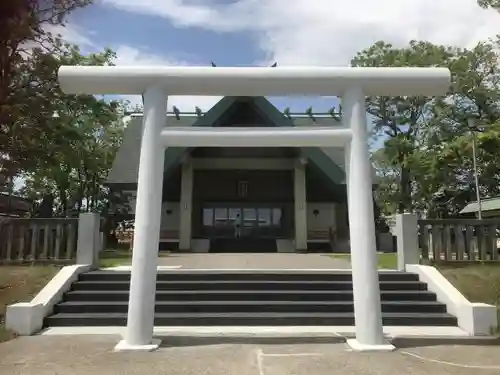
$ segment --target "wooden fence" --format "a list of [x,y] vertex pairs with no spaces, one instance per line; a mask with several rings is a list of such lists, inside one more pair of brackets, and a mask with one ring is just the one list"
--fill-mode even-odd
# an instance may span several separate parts
[[485,219],[481,220],[471,219],[439,219],[435,220],[418,220],[419,245],[422,252],[422,258],[427,259],[441,261],[497,261],[500,259],[499,252],[500,243],[499,239],[500,219]]
[[19,263],[43,261],[56,262],[70,262],[76,258],[76,249],[78,225],[78,218],[52,218],[48,219],[30,218],[16,218],[3,221],[0,224],[0,263]]

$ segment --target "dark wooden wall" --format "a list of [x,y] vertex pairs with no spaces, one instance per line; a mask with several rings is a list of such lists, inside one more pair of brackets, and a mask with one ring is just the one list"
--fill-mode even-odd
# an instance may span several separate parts
[[[235,170],[200,170],[194,172],[194,183],[193,200],[197,200],[207,202],[293,202],[293,176],[292,171],[261,171],[245,170],[241,171]],[[247,187],[245,195],[240,195],[238,189],[239,183],[245,183]]]
[[[194,184],[193,199],[215,202],[249,202],[253,201],[262,202],[288,202],[293,203],[293,170],[266,171],[204,170],[194,170]],[[330,202],[341,203],[347,201],[346,185],[334,185],[319,173],[308,168],[306,172],[306,196],[308,202]],[[175,202],[180,200],[181,182],[180,168],[172,173],[171,177],[164,181],[163,192],[163,201],[170,201]],[[248,193],[246,197],[238,196],[238,181],[248,181]]]

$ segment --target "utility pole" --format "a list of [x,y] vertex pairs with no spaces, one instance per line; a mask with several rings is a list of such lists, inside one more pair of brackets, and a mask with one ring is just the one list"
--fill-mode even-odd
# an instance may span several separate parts
[[477,157],[476,153],[477,141],[477,132],[480,131],[477,127],[475,117],[469,117],[468,121],[468,125],[472,135],[472,140],[473,162],[473,166],[475,179],[476,197],[478,208],[478,219],[482,221],[482,207],[480,195],[479,184],[479,179],[477,165]]

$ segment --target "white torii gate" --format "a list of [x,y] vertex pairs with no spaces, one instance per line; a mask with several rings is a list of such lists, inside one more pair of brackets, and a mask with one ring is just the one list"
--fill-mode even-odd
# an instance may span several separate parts
[[[62,89],[68,94],[142,94],[144,103],[143,130],[140,157],[135,220],[135,230],[127,327],[124,339],[116,346],[116,350],[154,350],[160,343],[153,336],[158,247],[160,226],[164,157],[165,147],[346,147],[348,202],[356,339],[347,341],[355,350],[393,350],[383,337],[380,292],[378,279],[372,194],[371,163],[369,158],[367,120],[365,96],[386,95],[430,96],[445,94],[450,84],[450,71],[444,68],[399,68],[261,67],[244,68],[206,67],[116,67],[62,66],[59,70],[59,79]],[[291,94],[307,94],[342,97],[344,127],[270,128],[187,128],[165,127],[168,95],[278,96]]]

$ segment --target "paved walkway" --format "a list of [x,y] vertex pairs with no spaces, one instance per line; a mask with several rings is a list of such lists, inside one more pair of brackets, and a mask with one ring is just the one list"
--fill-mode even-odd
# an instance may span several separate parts
[[165,338],[163,347],[152,353],[114,353],[112,349],[119,339],[115,336],[88,335],[84,336],[42,336],[24,337],[0,344],[0,374],[19,375],[51,375],[56,374],[89,375],[133,374],[206,375],[321,375],[344,374],[397,375],[401,374],[424,375],[471,375],[492,375],[500,373],[499,346],[438,346],[405,348],[391,353],[357,353],[348,351],[344,343],[284,344],[230,342],[208,343],[187,338]]
[[166,257],[159,258],[159,266],[178,267],[189,269],[350,269],[350,264],[348,261],[334,258],[329,255],[315,254],[276,253],[268,254],[261,254],[257,253],[247,254],[237,253],[239,254],[189,254],[173,253]]

